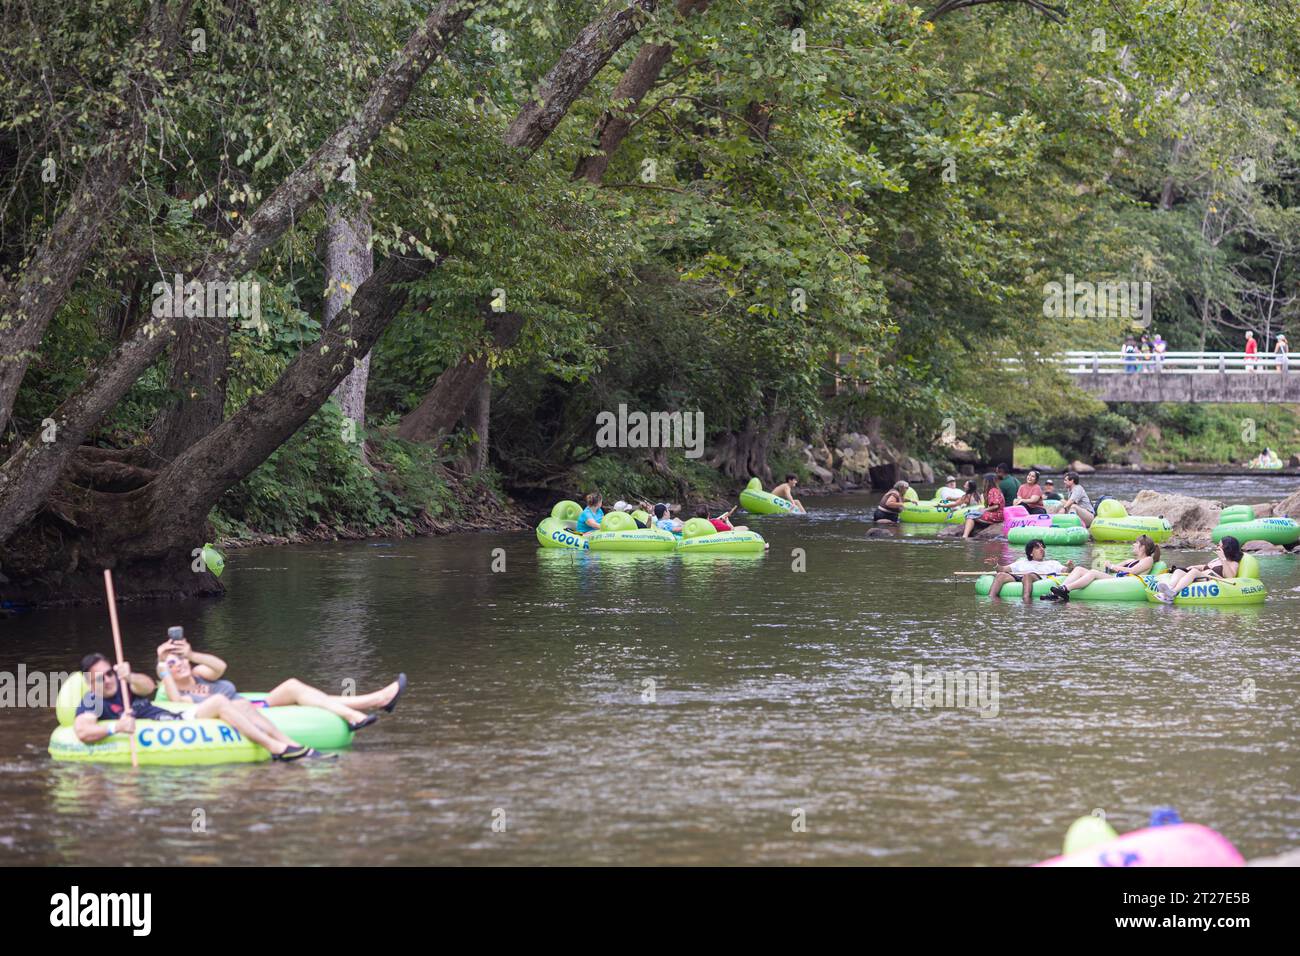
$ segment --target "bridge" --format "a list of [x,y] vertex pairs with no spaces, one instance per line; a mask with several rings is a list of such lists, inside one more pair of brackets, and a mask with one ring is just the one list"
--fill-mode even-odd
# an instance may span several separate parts
[[1051,358],[1072,376],[1079,387],[1106,402],[1154,403],[1159,402],[1194,403],[1300,403],[1300,368],[1291,371],[1287,354],[1260,354],[1249,359],[1241,352],[1167,352],[1161,357],[1114,351],[1066,351]]

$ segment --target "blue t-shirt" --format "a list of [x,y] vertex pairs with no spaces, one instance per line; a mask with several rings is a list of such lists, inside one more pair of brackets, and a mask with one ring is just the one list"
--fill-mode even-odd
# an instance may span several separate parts
[[675,524],[673,519],[665,518],[655,522],[657,528],[674,533]]
[[576,531],[580,534],[595,530],[588,523],[589,519],[594,520],[597,525],[599,525],[604,516],[603,509],[597,509],[585,508],[581,513],[576,524]]

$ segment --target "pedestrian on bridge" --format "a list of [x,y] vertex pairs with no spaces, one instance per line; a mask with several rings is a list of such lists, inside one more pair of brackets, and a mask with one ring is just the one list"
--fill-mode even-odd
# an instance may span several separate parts
[[1284,374],[1289,371],[1289,344],[1285,334],[1280,333],[1277,337],[1275,343],[1275,358],[1279,371]]
[[1160,334],[1156,333],[1153,340],[1153,350],[1155,362],[1155,371],[1158,372],[1162,371],[1164,359],[1167,348],[1167,344]]
[[1246,337],[1245,358],[1246,370],[1252,372],[1257,371],[1257,360],[1258,344],[1255,339],[1252,331],[1246,331]]

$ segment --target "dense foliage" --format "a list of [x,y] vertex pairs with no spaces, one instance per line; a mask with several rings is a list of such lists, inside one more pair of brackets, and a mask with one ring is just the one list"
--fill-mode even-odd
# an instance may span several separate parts
[[[373,350],[367,413],[370,458],[362,461],[332,403],[221,501],[221,527],[285,532],[323,524],[377,527],[449,508],[446,485],[465,473],[473,425],[424,449],[396,443],[390,432],[449,369],[484,354],[492,371],[491,464],[514,486],[596,482],[723,489],[728,482],[693,459],[610,455],[594,446],[594,415],[618,407],[704,412],[712,467],[743,474],[745,447],[776,465],[785,436],[833,435],[874,422],[922,453],[949,422],[972,445],[1007,427],[1066,456],[1104,456],[1132,441],[1143,412],[1122,416],[1079,394],[1034,355],[1064,347],[1115,347],[1132,320],[1045,318],[1043,284],[1064,279],[1151,282],[1154,326],[1176,348],[1235,348],[1248,327],[1269,345],[1279,330],[1300,331],[1300,39],[1297,8],[1233,0],[946,4],[932,11],[889,0],[740,0],[663,4],[590,84],[535,154],[510,148],[506,130],[602,2],[501,0],[482,4],[345,182],[337,182],[262,255],[250,277],[261,284],[261,321],[231,326],[223,385],[227,416],[270,387],[321,332],[325,296],[336,294],[321,251],[326,202],[370,222],[376,259],[412,252],[438,264]],[[192,270],[358,107],[432,5],[414,0],[376,0],[363,4],[194,0],[182,30],[159,47],[142,5],[121,0],[76,4],[12,4],[3,29],[0,134],[0,280],[12,289],[85,171],[140,116],[121,201],[38,345],[5,425],[7,442],[28,439],[149,312],[159,277]],[[89,437],[100,447],[148,450],[153,422],[176,396],[168,356],[140,376]],[[630,117],[630,129],[596,182],[575,175],[608,115]],[[648,43],[672,49],[637,103],[613,102],[614,89]],[[484,323],[485,303],[524,317],[519,339],[497,349]]]

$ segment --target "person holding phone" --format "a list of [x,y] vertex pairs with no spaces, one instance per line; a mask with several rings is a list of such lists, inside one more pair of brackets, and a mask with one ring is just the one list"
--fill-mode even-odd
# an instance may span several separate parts
[[316,707],[330,711],[345,720],[354,732],[375,723],[379,715],[364,713],[381,707],[391,713],[406,686],[406,674],[399,674],[396,681],[379,691],[353,696],[329,695],[295,678],[281,682],[260,701],[250,701],[238,694],[235,684],[223,677],[227,664],[217,656],[193,651],[179,626],[169,629],[169,639],[158,647],[159,674],[169,699],[204,704],[217,698],[226,699],[244,705],[247,711],[262,707],[297,705]]

